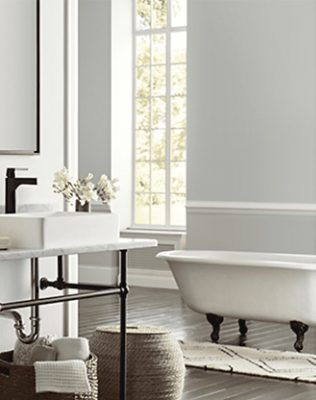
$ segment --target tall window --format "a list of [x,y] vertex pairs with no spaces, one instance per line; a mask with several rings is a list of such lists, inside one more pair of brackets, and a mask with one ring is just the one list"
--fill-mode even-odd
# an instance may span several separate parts
[[185,225],[186,169],[186,23],[187,17],[186,0],[135,0],[135,32],[134,37],[135,59],[134,112],[134,224],[141,226],[164,227],[180,227]]

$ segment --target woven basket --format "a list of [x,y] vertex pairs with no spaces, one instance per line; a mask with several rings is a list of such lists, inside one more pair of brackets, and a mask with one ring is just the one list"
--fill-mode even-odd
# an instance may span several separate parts
[[13,364],[13,351],[10,352],[0,353],[0,400],[98,400],[97,360],[96,356],[92,354],[89,360],[86,362],[87,372],[92,391],[90,393],[80,394],[69,394],[53,393],[49,392],[36,394],[35,389],[35,371],[33,366],[21,366]]
[[[180,400],[183,388],[185,370],[182,352],[178,343],[169,331],[161,328],[140,326],[142,327],[127,327],[127,396],[128,400]],[[98,356],[99,400],[111,400],[119,398],[119,368],[120,342],[119,327],[102,326],[97,328],[90,341],[91,350]]]

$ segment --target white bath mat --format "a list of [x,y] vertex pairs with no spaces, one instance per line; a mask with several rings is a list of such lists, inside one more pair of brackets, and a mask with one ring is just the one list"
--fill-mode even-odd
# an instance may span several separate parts
[[186,366],[235,373],[265,377],[306,382],[316,383],[316,355],[300,353],[257,349],[244,347],[224,345],[210,343],[188,342],[180,342],[183,351]]

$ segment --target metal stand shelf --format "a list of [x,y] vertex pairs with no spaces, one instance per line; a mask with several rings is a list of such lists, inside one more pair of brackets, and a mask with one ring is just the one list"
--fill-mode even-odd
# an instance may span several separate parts
[[[129,246],[124,247],[121,241],[116,244],[103,246],[98,246],[82,249],[54,250],[34,250],[29,252],[20,250],[10,251],[5,255],[0,255],[0,260],[11,260],[31,258],[31,266],[32,299],[5,303],[0,303],[0,316],[11,318],[15,321],[15,327],[17,335],[22,342],[27,343],[32,343],[38,338],[40,329],[39,306],[83,299],[115,295],[120,295],[120,375],[119,400],[126,400],[126,344],[127,340],[126,331],[127,309],[126,305],[128,292],[127,277],[127,254],[128,248],[154,247],[158,243],[153,240],[129,240]],[[111,286],[71,283],[64,281],[64,256],[71,254],[87,253],[101,251],[108,251],[118,250],[120,257],[120,281],[118,286]],[[39,265],[38,261],[39,257],[48,257],[51,256],[57,256],[57,280],[51,281],[44,277],[39,280]],[[39,298],[39,291],[44,290],[49,287],[59,290],[74,289],[85,291],[74,294],[69,294],[43,298]],[[21,308],[31,307],[31,333],[27,336],[24,331],[24,327],[21,316],[16,310]],[[33,257],[29,257],[31,252]]]

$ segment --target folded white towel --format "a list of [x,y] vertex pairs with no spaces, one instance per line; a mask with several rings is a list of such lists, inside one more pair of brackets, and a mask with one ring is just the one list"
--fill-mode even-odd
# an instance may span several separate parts
[[81,360],[85,361],[89,358],[90,352],[89,345],[89,341],[85,338],[80,337],[78,338],[65,337],[53,341],[52,344],[53,348],[57,351],[57,360]]
[[36,362],[34,363],[36,382],[36,393],[50,392],[61,393],[86,393],[91,392],[90,384],[87,375],[86,364],[81,360],[70,360],[66,361],[55,361]]

